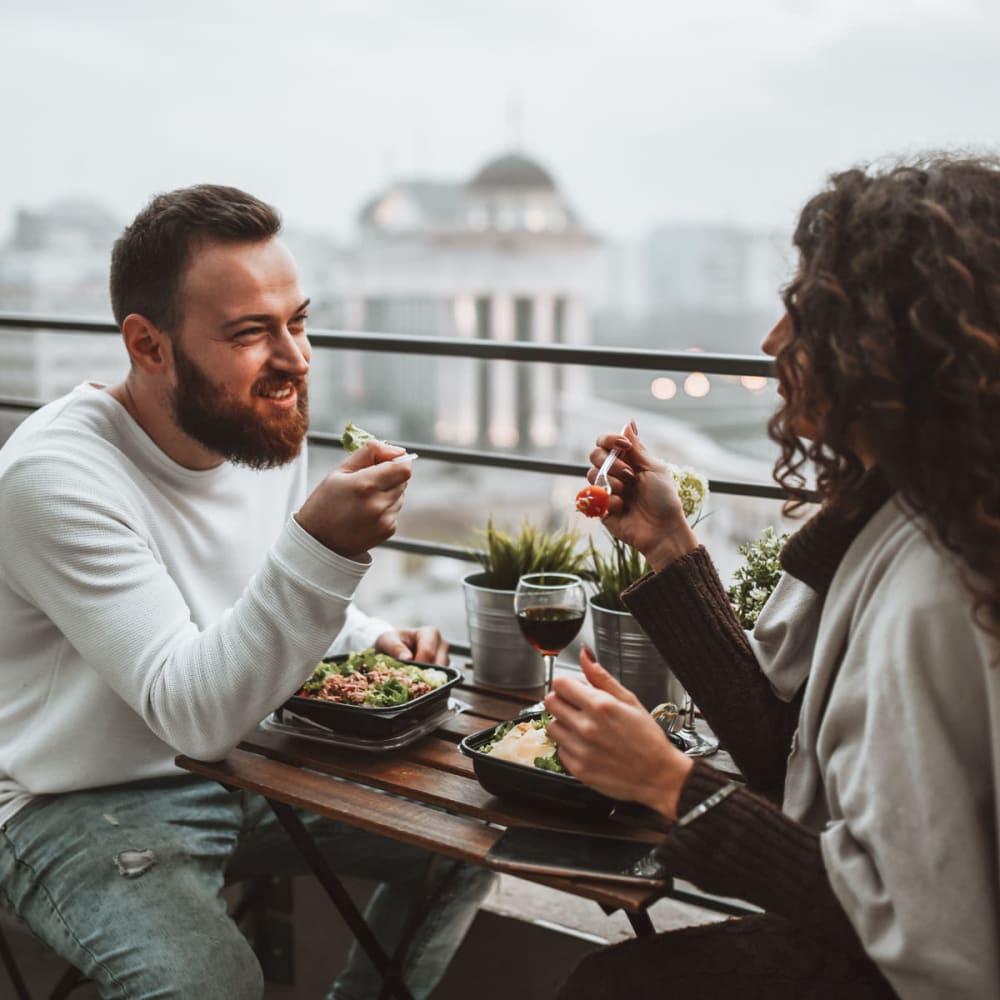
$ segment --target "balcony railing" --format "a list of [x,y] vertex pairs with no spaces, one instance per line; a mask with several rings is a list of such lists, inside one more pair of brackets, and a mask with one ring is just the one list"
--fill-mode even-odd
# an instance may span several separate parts
[[[400,354],[584,366],[603,369],[608,368],[773,377],[772,361],[762,356],[658,351],[624,347],[577,346],[350,331],[310,329],[309,338],[313,348],[348,350],[388,354]],[[492,451],[440,446],[426,442],[394,439],[394,443],[429,459],[458,464],[582,478],[586,465],[556,462]],[[108,321],[0,312],[0,330],[10,329],[51,331],[75,334],[119,334],[118,326]],[[474,549],[412,538],[396,537],[385,543],[386,547],[427,556],[441,556],[471,562],[477,560]],[[709,483],[712,493],[781,500],[783,494],[775,485],[713,478]],[[39,400],[0,396],[0,411],[31,411],[43,404]],[[341,447],[338,435],[311,431],[309,442],[328,447]]]

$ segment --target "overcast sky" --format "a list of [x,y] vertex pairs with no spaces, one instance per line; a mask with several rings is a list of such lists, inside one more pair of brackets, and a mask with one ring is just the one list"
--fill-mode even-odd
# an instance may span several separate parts
[[830,171],[863,160],[935,146],[1000,150],[1000,3],[992,0],[425,0],[91,0],[0,0],[0,237],[17,205],[39,208],[64,196],[93,195],[125,220],[155,191],[205,181],[235,184],[277,204],[290,224],[346,237],[361,203],[393,177],[466,178],[486,160],[516,143],[550,170],[585,221],[607,237],[637,237],[655,222],[683,219],[791,226],[798,208]]

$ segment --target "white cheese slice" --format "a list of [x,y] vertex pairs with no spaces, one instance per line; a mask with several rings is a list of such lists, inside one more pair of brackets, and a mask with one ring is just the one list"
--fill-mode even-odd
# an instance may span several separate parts
[[499,741],[494,746],[490,755],[518,763],[533,766],[535,759],[539,757],[552,757],[557,749],[548,737],[544,728],[536,728],[526,721],[514,727]]

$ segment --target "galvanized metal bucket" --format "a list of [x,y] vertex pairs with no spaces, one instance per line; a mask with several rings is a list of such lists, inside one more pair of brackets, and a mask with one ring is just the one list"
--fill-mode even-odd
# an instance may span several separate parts
[[514,591],[489,588],[483,585],[484,574],[476,572],[463,580],[468,631],[472,655],[474,680],[479,683],[508,688],[533,688],[544,684],[544,664],[541,656],[527,641],[522,634],[514,613]]
[[684,690],[655,646],[630,613],[608,609],[596,604],[593,597],[589,601],[596,657],[603,667],[637,696],[641,703],[649,710],[664,702],[673,702],[680,707],[685,696]]

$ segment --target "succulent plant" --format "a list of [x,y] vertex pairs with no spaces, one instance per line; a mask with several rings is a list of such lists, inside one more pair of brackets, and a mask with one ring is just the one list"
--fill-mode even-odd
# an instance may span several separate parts
[[490,588],[514,590],[521,576],[528,573],[548,571],[581,574],[585,571],[587,553],[581,547],[581,535],[566,526],[548,532],[524,519],[516,535],[497,527],[490,515],[485,532],[485,549],[476,554],[485,575],[484,584]]
[[602,607],[612,610],[624,612],[628,610],[620,598],[620,593],[651,570],[648,563],[638,550],[614,537],[609,535],[611,542],[611,551],[605,555],[596,548],[591,538],[589,548],[590,566],[585,577],[596,585],[595,601]]

